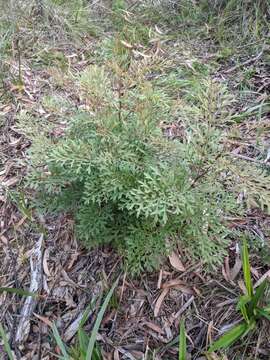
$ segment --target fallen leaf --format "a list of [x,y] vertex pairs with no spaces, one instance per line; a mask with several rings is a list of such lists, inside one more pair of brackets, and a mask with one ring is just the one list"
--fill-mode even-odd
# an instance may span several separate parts
[[49,277],[51,276],[51,274],[48,267],[49,251],[48,247],[46,250],[45,248],[43,259],[43,269],[45,274]]
[[14,229],[17,230],[20,228],[27,219],[27,216],[25,216],[20,219],[22,220],[18,220],[20,221],[15,225],[14,224]]
[[164,334],[164,332],[162,328],[156,324],[152,322],[148,321],[147,321],[143,323],[145,324],[144,325],[156,332],[160,334]]
[[121,40],[122,46],[123,44],[126,48],[131,49],[133,48],[133,45],[123,40]]
[[225,257],[224,265],[222,267],[222,274],[224,278],[228,283],[230,279],[229,271],[230,273],[229,262],[229,257]]
[[19,180],[17,177],[13,177],[11,178],[6,181],[2,183],[4,187],[10,187],[16,184]]
[[155,25],[155,29],[158,34],[162,35],[164,33],[156,26],[158,25]]
[[34,316],[50,327],[52,327],[53,324],[48,318],[35,313],[33,313]]
[[118,349],[116,349],[114,350],[113,359],[116,360],[120,360],[120,358],[119,354]]
[[172,252],[172,253],[169,257],[170,264],[177,270],[182,272],[185,271],[185,268],[181,261],[179,257],[179,255],[178,255],[174,252]]
[[230,269],[230,278],[232,281],[235,280],[235,279],[239,273],[242,267],[242,263],[240,258],[238,255],[235,260],[235,264],[234,264],[233,268]]
[[77,251],[71,255],[71,258],[68,264],[67,269],[68,270],[70,270],[71,269],[78,258],[78,257],[80,254],[80,252],[77,252]]
[[160,289],[161,287],[163,272],[162,268],[159,273],[159,276],[157,284],[157,288]]
[[160,286],[163,288],[167,288],[174,287],[178,285],[181,285],[186,284],[181,280],[177,279],[173,279],[169,281],[168,281]]
[[157,317],[159,313],[161,306],[165,298],[169,291],[169,288],[166,288],[165,290],[164,288],[157,300],[154,308],[154,316]]
[[2,236],[0,237],[2,242],[6,245],[8,244],[8,240],[4,235],[0,235]]
[[251,270],[250,268],[252,275],[254,275],[254,277],[258,279],[260,276],[258,270],[251,266]]
[[[68,327],[65,332],[64,337],[64,341],[67,342],[71,340],[75,335],[77,332],[81,321],[83,316],[83,312],[81,312],[77,317],[76,319],[72,321],[72,322]],[[89,315],[90,317],[90,314]]]
[[239,280],[238,283],[239,288],[241,289],[244,294],[248,293],[247,292],[247,290],[245,284],[243,280]]
[[264,280],[268,278],[270,281],[270,270],[269,270],[263,275],[262,275],[260,279],[255,283],[254,288],[258,287]]

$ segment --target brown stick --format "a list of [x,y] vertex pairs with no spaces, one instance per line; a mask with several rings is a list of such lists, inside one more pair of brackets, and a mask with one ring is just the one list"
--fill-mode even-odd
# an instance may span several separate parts
[[[30,258],[31,276],[30,286],[29,291],[33,293],[37,293],[40,289],[42,285],[42,253],[43,237],[43,233],[37,242],[34,247]],[[19,344],[25,341],[29,335],[30,327],[30,319],[33,313],[37,303],[36,297],[32,296],[28,296],[25,301],[23,307],[21,311],[19,324],[16,331],[15,342]]]

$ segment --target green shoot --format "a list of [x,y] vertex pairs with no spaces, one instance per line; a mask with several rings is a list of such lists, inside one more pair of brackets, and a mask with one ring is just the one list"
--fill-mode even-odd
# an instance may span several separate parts
[[99,312],[93,329],[91,335],[90,340],[88,346],[86,357],[86,360],[91,360],[94,349],[94,348],[96,341],[99,328],[105,312],[111,298],[116,287],[118,283],[118,279],[113,285],[106,297],[102,306]]
[[0,336],[2,339],[4,344],[4,348],[8,356],[8,359],[10,360],[14,360],[14,358],[10,347],[6,333],[1,323],[0,324]]
[[251,278],[251,274],[250,267],[248,251],[247,244],[246,240],[244,240],[242,250],[242,264],[244,276],[245,285],[247,290],[247,295],[251,297],[253,296],[253,290]]
[[259,320],[263,318],[270,320],[270,312],[268,307],[261,308],[259,304],[263,298],[267,285],[267,280],[263,281],[257,288],[254,293],[251,277],[250,263],[248,249],[246,240],[244,240],[242,248],[242,265],[246,290],[246,294],[240,297],[237,305],[237,309],[241,312],[244,321],[227,332],[220,338],[212,344],[208,350],[209,353],[222,349],[226,349],[237,341],[245,336],[256,327]]
[[27,291],[23,289],[17,288],[4,287],[0,287],[0,294],[4,292],[16,294],[22,296],[28,296],[35,297],[38,295],[32,292]]
[[83,314],[79,327],[77,334],[78,342],[78,347],[79,348],[75,347],[68,349],[62,340],[60,335],[54,323],[52,327],[53,335],[62,355],[61,354],[60,359],[65,360],[69,360],[73,358],[79,358],[85,360],[102,360],[102,356],[98,346],[96,342],[99,329],[102,320],[105,312],[111,299],[115,289],[118,283],[117,279],[106,296],[104,301],[99,312],[90,337],[87,334],[83,329],[83,326],[87,320],[89,316],[90,312],[92,308],[92,303],[87,307]]
[[186,340],[185,324],[183,319],[180,324],[179,344],[179,355],[178,360],[186,360],[186,354],[187,352],[186,345],[187,347]]

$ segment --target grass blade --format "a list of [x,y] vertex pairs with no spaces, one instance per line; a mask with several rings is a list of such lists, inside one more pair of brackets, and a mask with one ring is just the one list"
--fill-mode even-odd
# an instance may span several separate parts
[[251,279],[251,275],[250,266],[248,249],[246,239],[244,239],[242,249],[242,263],[244,276],[244,280],[247,291],[247,296],[248,294],[251,298],[253,295],[253,288]]
[[214,352],[214,351],[227,348],[236,341],[246,332],[248,326],[246,323],[242,323],[237,326],[233,328],[226,333],[220,338],[210,346],[208,352]]
[[179,360],[186,360],[186,336],[184,320],[182,320],[180,326],[179,344]]
[[8,356],[9,360],[14,360],[14,358],[12,354],[12,353],[8,340],[7,336],[3,327],[1,323],[0,324],[0,336],[2,339],[4,344],[4,348]]
[[87,351],[86,358],[85,360],[91,360],[92,358],[93,353],[99,328],[103,317],[110,300],[116,287],[118,283],[118,279],[117,279],[108,293],[106,297],[98,314],[95,324],[93,328],[89,342]]
[[27,291],[23,289],[17,288],[4,287],[0,287],[0,294],[4,292],[10,293],[14,293],[21,296],[26,296],[37,297],[37,294],[32,292]]
[[268,320],[270,320],[270,314],[266,311],[264,310],[266,309],[257,309],[258,314],[267,319]]
[[249,323],[249,316],[246,306],[246,304],[239,303],[238,308],[240,310],[243,317],[246,322]]
[[64,359],[65,360],[69,360],[69,357],[66,350],[65,345],[62,340],[57,328],[55,324],[53,324],[52,327],[53,334],[57,344],[61,351],[63,355]]
[[82,328],[79,328],[78,331],[78,336],[80,351],[82,353],[83,353],[85,357],[85,355],[87,351],[89,341],[89,337],[86,333]]
[[251,301],[250,306],[251,309],[254,310],[260,300],[263,296],[267,285],[267,281],[266,279],[256,288],[255,293]]

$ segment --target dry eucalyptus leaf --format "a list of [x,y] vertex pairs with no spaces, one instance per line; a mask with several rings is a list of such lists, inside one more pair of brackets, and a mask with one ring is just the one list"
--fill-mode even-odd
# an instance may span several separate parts
[[184,272],[185,270],[185,268],[179,257],[180,256],[175,253],[177,252],[172,252],[172,253],[169,257],[170,264],[177,270],[181,272]]
[[160,309],[165,298],[169,291],[169,288],[165,288],[161,293],[156,302],[154,309],[154,316],[157,317],[160,311]]

